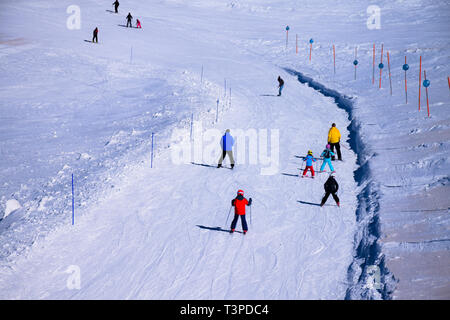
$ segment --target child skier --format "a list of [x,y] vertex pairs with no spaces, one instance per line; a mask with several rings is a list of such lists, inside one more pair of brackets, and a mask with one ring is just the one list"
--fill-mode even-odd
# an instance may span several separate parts
[[244,191],[242,190],[238,190],[236,198],[232,200],[231,204],[235,207],[235,215],[233,220],[231,224],[231,228],[230,233],[234,233],[238,218],[241,217],[242,227],[244,235],[247,233],[248,229],[247,223],[245,217],[245,206],[251,206],[252,202],[252,197],[251,199],[250,197],[248,201],[244,196]]
[[138,28],[141,28],[141,24],[139,20],[140,19],[136,19],[136,25],[137,23],[136,27]]
[[330,149],[330,144],[327,144],[326,149],[322,152],[321,157],[325,158],[324,159],[320,170],[322,173],[328,163],[328,165],[332,173],[334,173],[334,169],[331,160],[332,156],[336,155]]
[[314,178],[315,174],[313,166],[313,162],[317,161],[316,160],[313,156],[313,154],[311,150],[309,150],[307,155],[304,160],[305,162],[306,160],[306,166],[303,172],[302,178],[305,176],[309,168],[310,172],[311,170],[312,178]]

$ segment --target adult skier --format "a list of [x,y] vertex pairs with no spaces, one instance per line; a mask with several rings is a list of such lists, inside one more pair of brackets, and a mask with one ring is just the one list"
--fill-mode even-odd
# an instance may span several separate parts
[[278,79],[277,79],[279,83],[279,92],[278,96],[281,96],[282,91],[284,87],[284,80],[279,76],[278,75]]
[[222,167],[222,163],[226,156],[227,154],[230,159],[231,167],[232,170],[234,167],[235,163],[232,150],[234,143],[234,138],[232,137],[230,133],[230,129],[227,129],[225,133],[222,137],[221,140],[222,154],[219,160],[219,162],[217,168],[218,168]]
[[329,167],[331,172],[334,172],[334,169],[331,160],[332,156],[336,155],[330,150],[330,144],[326,144],[326,149],[322,152],[321,156],[324,159],[322,165],[320,169],[321,173],[325,168],[328,163],[328,165]]
[[231,224],[230,233],[234,233],[238,219],[239,219],[240,216],[241,218],[242,227],[244,235],[247,233],[248,229],[247,223],[245,217],[245,212],[246,206],[251,206],[252,202],[252,197],[251,199],[250,197],[248,201],[244,196],[244,191],[242,190],[238,190],[236,198],[232,200],[231,204],[235,207],[235,215],[233,220]]
[[142,28],[141,25],[141,23],[139,19],[136,19],[136,27],[138,28]]
[[325,195],[322,200],[320,206],[322,207],[326,202],[330,194],[331,194],[336,202],[338,207],[340,206],[338,197],[336,194],[338,190],[339,186],[333,175],[330,175],[324,185],[325,193]]
[[313,154],[311,150],[309,150],[307,155],[304,160],[305,162],[306,160],[306,166],[303,172],[302,178],[305,176],[309,168],[310,172],[311,170],[312,178],[314,178],[315,174],[313,166],[313,162],[317,161],[316,160],[313,156]]
[[127,22],[127,28],[128,26],[132,27],[132,18],[133,18],[131,14],[132,13],[128,13],[127,18],[126,16]]
[[119,5],[120,5],[118,0],[116,0],[113,4],[115,9],[115,13],[118,13],[118,9]]
[[[340,149],[340,141],[341,135],[339,131],[336,127],[336,123],[333,123],[332,126],[329,131],[328,136],[328,143],[329,143],[331,147],[331,151],[334,152],[335,147],[336,149],[338,160],[342,160],[341,152]],[[333,155],[331,160],[335,160],[335,156]]]
[[93,44],[94,42],[98,43],[98,28],[96,27],[93,32],[93,36],[92,40]]

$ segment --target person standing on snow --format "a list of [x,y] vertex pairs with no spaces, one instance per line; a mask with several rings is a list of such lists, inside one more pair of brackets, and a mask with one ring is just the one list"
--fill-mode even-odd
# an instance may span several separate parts
[[133,18],[131,14],[132,13],[129,13],[126,18],[127,20],[127,28],[128,26],[132,27],[132,18]]
[[115,13],[118,13],[118,9],[119,5],[120,5],[118,0],[116,0],[113,4],[115,9]]
[[231,167],[232,170],[234,167],[235,163],[232,150],[234,144],[234,140],[230,133],[230,129],[227,129],[225,133],[222,137],[221,140],[222,154],[218,164],[218,168],[222,167],[222,163],[226,156],[227,154],[230,159]]
[[97,26],[93,32],[93,36],[92,41],[94,44],[94,42],[98,43],[98,29]]
[[138,18],[137,20],[136,18],[136,26],[137,28],[141,28],[141,23]]
[[317,161],[316,160],[313,156],[313,154],[311,150],[309,150],[307,155],[304,159],[305,162],[306,160],[306,166],[303,172],[302,178],[305,176],[309,168],[310,172],[311,170],[312,178],[314,178],[315,174],[313,166],[313,162]]
[[325,193],[325,195],[322,200],[320,206],[322,207],[326,202],[330,194],[331,194],[336,202],[338,207],[340,206],[338,197],[336,194],[338,190],[339,186],[335,179],[333,175],[330,175],[330,176],[327,180],[324,185]]
[[251,206],[252,202],[252,197],[251,199],[250,197],[248,201],[244,196],[244,191],[242,190],[238,190],[236,198],[232,200],[231,204],[235,207],[235,215],[233,220],[231,224],[230,233],[234,233],[238,219],[239,219],[240,216],[241,218],[242,227],[244,235],[247,233],[248,229],[247,223],[245,217],[245,206]]
[[[329,143],[331,147],[331,151],[334,152],[334,148],[336,148],[336,151],[338,156],[338,160],[342,160],[342,158],[340,148],[340,141],[341,135],[339,131],[336,127],[336,123],[333,123],[332,126],[329,131],[328,136],[328,143]],[[331,160],[335,160],[335,156],[333,155]]]
[[284,87],[284,80],[279,76],[277,80],[278,80],[279,84],[279,92],[278,96],[281,96],[282,91]]
[[322,172],[328,163],[328,167],[329,166],[331,172],[334,172],[334,170],[333,166],[331,162],[331,157],[335,155],[330,149],[330,144],[327,144],[326,149],[322,152],[321,156],[324,159],[321,167],[320,170]]

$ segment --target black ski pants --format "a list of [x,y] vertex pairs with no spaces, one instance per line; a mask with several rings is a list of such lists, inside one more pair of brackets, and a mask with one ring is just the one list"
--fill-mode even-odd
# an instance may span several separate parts
[[326,192],[324,197],[323,198],[321,202],[321,205],[324,205],[326,202],[330,194],[331,194],[336,202],[337,203],[339,203],[339,199],[335,192],[331,193],[333,192]]
[[231,224],[231,229],[235,229],[236,227],[237,222],[239,217],[241,217],[242,227],[243,231],[248,231],[248,228],[247,223],[245,217],[245,215],[241,215],[235,214],[234,218]]

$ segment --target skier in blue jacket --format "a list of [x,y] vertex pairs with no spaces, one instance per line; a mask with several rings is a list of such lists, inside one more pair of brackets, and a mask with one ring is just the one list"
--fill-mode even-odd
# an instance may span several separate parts
[[311,172],[312,178],[314,178],[315,174],[313,166],[313,162],[317,161],[316,160],[313,156],[313,154],[311,150],[309,150],[307,155],[304,159],[305,162],[306,160],[306,166],[303,172],[302,178],[305,176],[308,170],[308,168]]
[[234,140],[230,133],[230,129],[227,129],[225,133],[222,137],[221,140],[222,154],[219,161],[218,166],[218,168],[222,167],[222,163],[226,156],[227,155],[229,156],[231,165],[231,169],[233,169],[235,164],[235,163],[232,150],[234,144]]
[[328,165],[332,173],[334,173],[334,169],[331,160],[333,155],[334,157],[335,153],[331,151],[330,146],[331,148],[330,144],[327,144],[326,149],[322,152],[321,156],[324,159],[320,169],[321,173],[325,168],[328,163]]

